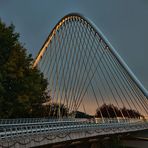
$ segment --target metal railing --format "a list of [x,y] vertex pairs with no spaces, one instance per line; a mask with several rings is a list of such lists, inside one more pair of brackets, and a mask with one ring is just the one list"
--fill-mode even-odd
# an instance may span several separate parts
[[[19,137],[23,137],[31,135],[49,134],[66,133],[71,132],[78,131],[78,132],[86,130],[97,130],[106,131],[104,130],[110,131],[114,130],[114,132],[118,132],[119,128],[124,129],[124,131],[129,130],[145,129],[148,128],[148,123],[141,120],[134,122],[127,121],[121,122],[116,122],[112,120],[109,122],[104,123],[102,122],[98,123],[86,120],[87,121],[69,120],[42,120],[45,122],[40,122],[40,120],[31,120],[30,124],[20,124],[24,120],[21,120],[21,122],[12,122],[11,127],[10,124],[9,126],[10,122],[6,122],[4,123],[9,123],[8,125],[4,124],[6,125],[0,127],[0,140],[14,138]],[[39,121],[37,122],[32,122],[34,121]]]
[[69,122],[79,121],[78,119],[72,118],[63,118],[59,119],[55,118],[19,118],[17,119],[0,119],[0,126],[11,125],[22,125],[26,124],[39,123],[44,123],[48,122],[46,123],[59,122],[66,122],[64,121]]

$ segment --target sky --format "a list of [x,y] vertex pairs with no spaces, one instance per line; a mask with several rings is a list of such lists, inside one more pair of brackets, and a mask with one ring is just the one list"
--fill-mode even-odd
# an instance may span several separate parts
[[52,29],[60,19],[69,13],[76,12],[82,14],[96,24],[96,25],[103,33],[116,50],[120,55],[143,85],[148,91],[148,57],[147,59],[148,53],[148,1],[146,0],[12,0],[0,0],[0,18],[7,24],[13,23],[16,27],[16,31],[20,33],[20,40],[28,50],[29,53],[32,53],[33,57],[35,57]]

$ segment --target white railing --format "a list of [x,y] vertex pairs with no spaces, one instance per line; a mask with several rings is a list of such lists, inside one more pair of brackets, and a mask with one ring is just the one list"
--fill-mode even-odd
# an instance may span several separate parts
[[[118,128],[121,128],[130,129],[130,127],[134,128],[136,131],[137,127],[139,129],[143,129],[148,128],[148,122],[141,120],[136,120],[131,122],[130,120],[120,121],[114,120],[106,121],[108,122],[101,121],[98,123],[95,122],[95,119],[94,121],[88,120],[79,120],[81,121],[75,120],[48,120],[50,119],[43,120],[41,121],[39,117],[39,120],[27,120],[32,122],[23,122],[22,122],[24,120],[20,120],[22,121],[17,123],[18,120],[14,122],[5,122],[5,124],[1,125],[0,128],[0,140],[12,138],[17,137],[22,137],[31,135],[50,134],[54,134],[60,132],[65,132],[63,133],[70,132],[88,130],[98,129],[103,131],[104,130],[109,130],[114,129],[117,133]],[[39,121],[37,122],[33,122],[34,121]],[[28,124],[24,124],[25,123],[30,123]],[[10,123],[12,123],[11,125],[10,127]],[[23,124],[19,124],[21,123],[23,123]]]
[[41,123],[39,124],[43,123],[47,123],[60,122],[66,122],[64,121],[69,122],[79,121],[78,119],[72,118],[60,118],[62,119],[58,118],[60,119],[54,118],[19,118],[17,119],[0,119],[0,128],[1,126],[14,125],[21,125],[28,124],[39,123],[37,124]]

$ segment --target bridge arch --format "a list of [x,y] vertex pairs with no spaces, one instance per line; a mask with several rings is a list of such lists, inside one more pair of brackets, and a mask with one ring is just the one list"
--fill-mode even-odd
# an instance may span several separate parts
[[[147,108],[145,105],[148,103],[147,100],[148,95],[146,90],[139,81],[134,75],[122,59],[109,42],[99,29],[94,25],[92,21],[78,13],[71,13],[62,18],[53,29],[47,38],[37,56],[33,65],[33,67],[38,66],[48,79],[49,76],[49,84],[52,83],[50,89],[53,88],[53,96],[57,96],[56,100],[61,102],[63,95],[67,96],[66,91],[68,91],[69,97],[74,101],[70,103],[68,99],[67,102],[67,106],[71,106],[77,110],[82,105],[82,101],[79,97],[80,101],[73,93],[73,91],[80,93],[77,87],[80,86],[80,82],[81,82],[83,78],[78,74],[82,72],[85,73],[87,72],[90,73],[89,78],[85,75],[87,83],[83,81],[82,85],[87,85],[94,96],[97,105],[101,104],[96,95],[98,91],[100,100],[102,99],[102,104],[105,103],[103,95],[106,95],[104,90],[105,86],[101,89],[96,90],[93,88],[97,87],[95,81],[104,85],[108,85],[106,90],[111,96],[110,103],[112,103],[113,97],[115,105],[122,107],[128,106],[130,108],[134,107],[138,111],[142,109],[147,113]],[[88,91],[87,87],[83,90],[85,95],[81,94],[81,97],[84,97]],[[62,69],[62,64],[59,63],[65,59],[65,65]],[[93,70],[98,68],[100,62],[98,73]],[[71,71],[67,69],[71,68],[67,65],[70,64],[72,65]],[[71,76],[75,76],[75,81],[74,83]],[[63,50],[64,54],[63,52],[60,56],[59,50]],[[83,68],[79,69],[79,65],[77,64],[83,65]],[[51,56],[54,60],[54,62],[50,61]],[[66,63],[66,59],[70,61],[69,63]],[[72,50],[67,48],[77,48]],[[93,57],[89,58],[89,53]],[[101,75],[98,75],[99,71],[101,71]],[[84,56],[81,60],[80,55]],[[67,75],[65,74],[71,72],[71,74]],[[63,90],[60,90],[60,84]],[[53,54],[49,55],[52,50]],[[81,52],[77,51],[81,48]],[[72,74],[75,72],[77,73],[76,75]],[[77,79],[78,75],[79,75],[80,79]],[[97,77],[101,78],[97,81]],[[85,110],[85,106],[81,108]],[[99,84],[98,88],[102,87]],[[54,81],[50,82],[52,78]],[[61,94],[61,99],[57,99],[60,97]],[[85,50],[88,49],[85,54]],[[98,54],[95,56],[95,52]],[[66,71],[65,71],[64,67],[66,67]],[[112,85],[108,84],[112,82]],[[66,86],[69,87],[71,88],[66,88]],[[47,65],[50,63],[50,66]],[[106,64],[107,66],[103,66]],[[100,59],[100,61],[97,60]]]

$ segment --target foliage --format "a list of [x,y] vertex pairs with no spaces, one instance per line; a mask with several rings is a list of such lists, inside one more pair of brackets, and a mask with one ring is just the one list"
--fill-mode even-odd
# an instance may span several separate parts
[[102,116],[107,118],[112,117],[110,118],[119,117],[123,117],[123,116],[127,118],[139,118],[143,116],[138,112],[132,109],[128,109],[124,107],[122,108],[118,108],[112,104],[108,104],[110,105],[103,104],[101,107],[96,110],[96,117],[102,117]]
[[50,103],[46,105],[43,105],[43,116],[46,117],[55,117],[53,118],[62,117],[67,117],[68,115],[68,111],[69,111],[67,107],[65,106],[63,105],[65,104],[52,103]]
[[48,97],[48,93],[45,91],[47,87],[47,80],[43,78],[43,74],[38,70],[35,67],[33,70],[32,66],[33,60],[31,55],[27,55],[26,50],[21,44],[19,41],[19,34],[14,32],[14,27],[13,25],[7,26],[0,20],[0,118],[6,118],[27,117],[34,117],[42,115],[40,109],[43,102],[45,102]]

